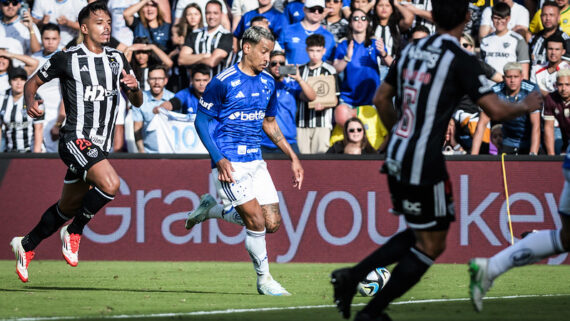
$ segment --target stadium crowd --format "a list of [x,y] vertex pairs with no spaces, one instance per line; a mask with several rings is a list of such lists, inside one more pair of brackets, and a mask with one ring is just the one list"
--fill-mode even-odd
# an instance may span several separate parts
[[[189,131],[195,133],[193,122],[201,96],[210,80],[241,59],[240,39],[247,28],[255,25],[270,29],[277,41],[266,70],[278,81],[278,99],[281,107],[277,119],[285,137],[296,152],[304,154],[331,153],[362,154],[383,152],[389,129],[384,127],[374,106],[374,93],[409,41],[418,41],[436,31],[431,18],[431,0],[155,0],[106,0],[112,16],[112,36],[108,45],[124,52],[144,92],[144,102],[140,109],[130,107],[124,96],[120,100],[113,151],[135,153],[204,152],[204,148],[189,149],[184,137]],[[449,125],[442,152],[446,154],[559,154],[565,152],[570,132],[570,0],[543,1],[537,0],[471,0],[471,19],[458,45],[478,56],[487,76],[488,85],[503,99],[514,102],[523,99],[530,91],[540,91],[544,97],[544,109],[507,122],[493,122],[468,96],[458,105]],[[33,119],[26,115],[22,85],[56,52],[79,44],[77,14],[88,0],[0,0],[0,115],[2,152],[57,152],[59,133],[65,117],[58,80],[47,83],[39,90],[45,112],[44,117]],[[279,151],[267,138],[262,144],[264,152]],[[168,142],[173,136],[182,142]],[[160,120],[168,122],[166,126],[157,124]],[[419,80],[419,75],[407,75]]]

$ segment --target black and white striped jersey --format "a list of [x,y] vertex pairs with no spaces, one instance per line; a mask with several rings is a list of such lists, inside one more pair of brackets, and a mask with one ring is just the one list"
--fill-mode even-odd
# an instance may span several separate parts
[[[311,128],[322,127],[332,129],[333,108],[327,108],[321,111],[317,111],[314,109],[308,109],[308,103],[299,99],[297,101],[297,127],[302,128]],[[311,70],[307,64],[299,67],[299,72],[303,80],[307,81],[309,77],[333,75],[336,81],[336,88],[335,88],[337,96],[340,94],[340,88],[339,81],[334,67],[327,63],[321,63],[323,64],[319,67],[312,69]]]
[[212,77],[220,73],[226,66],[226,61],[232,60],[233,35],[227,30],[220,26],[211,33],[209,33],[207,27],[205,27],[198,31],[190,33],[186,38],[184,46],[192,48],[193,54],[198,54],[213,53],[215,49],[221,49],[227,52],[228,56],[220,62],[217,66],[212,69]]
[[65,51],[57,52],[39,70],[37,74],[42,81],[46,82],[56,78],[60,79],[62,94],[66,115],[66,121],[64,126],[61,130],[61,136],[66,139],[88,138],[106,152],[111,149],[118,109],[119,98],[121,87],[122,70],[135,75],[122,52],[109,47],[103,47],[102,54],[96,54],[88,50],[82,43]]
[[397,178],[400,182],[412,185],[423,185],[434,184],[448,178],[442,151],[442,147],[450,118],[463,95],[467,94],[475,102],[485,95],[491,93],[483,71],[475,57],[462,49],[457,39],[447,34],[437,34],[409,44],[403,51],[400,58],[391,68],[385,81],[396,89],[396,110],[398,114],[398,121],[392,129],[386,157],[386,168],[389,174]]
[[[6,138],[6,152],[28,152],[32,151],[34,142],[34,124],[38,124],[44,122],[44,115],[41,116],[34,119],[27,115],[27,111],[25,107],[23,95],[15,101],[10,88],[3,93],[0,94],[0,124],[3,124],[5,128],[4,134]],[[37,99],[41,99],[40,97],[36,97]]]
[[[537,65],[542,65],[548,63],[546,55],[546,47],[545,42],[546,38],[544,36],[545,30],[542,30],[531,39],[529,46],[529,50],[532,64],[531,63],[531,67]],[[564,39],[566,48],[570,48],[570,36],[558,28],[553,35],[560,35]],[[570,62],[570,50],[567,50],[562,59]]]

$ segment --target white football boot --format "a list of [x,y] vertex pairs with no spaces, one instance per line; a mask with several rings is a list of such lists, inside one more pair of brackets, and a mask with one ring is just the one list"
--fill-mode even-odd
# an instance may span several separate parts
[[482,311],[483,307],[483,299],[488,290],[490,289],[494,281],[488,278],[488,265],[489,259],[485,258],[472,258],[468,264],[469,268],[470,280],[469,291],[472,303],[476,311],[478,312]]
[[60,235],[62,243],[62,253],[64,258],[70,266],[74,267],[78,265],[78,253],[81,236],[80,234],[71,234],[67,232],[67,226],[63,226],[60,231]]
[[19,277],[22,282],[28,282],[28,267],[31,261],[35,255],[35,251],[30,251],[26,252],[23,247],[21,243],[23,237],[14,237],[10,243],[13,251],[17,260],[16,271]]
[[270,274],[258,276],[257,281],[257,287],[258,293],[262,295],[279,296],[290,296],[291,294],[276,281],[272,277]]

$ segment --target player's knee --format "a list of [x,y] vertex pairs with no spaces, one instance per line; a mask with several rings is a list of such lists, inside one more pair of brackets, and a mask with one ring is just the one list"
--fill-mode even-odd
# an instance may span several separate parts
[[107,175],[107,176],[103,178],[99,184],[97,184],[97,187],[102,191],[107,194],[112,196],[116,195],[118,190],[120,186],[120,180],[118,176],[114,175]]

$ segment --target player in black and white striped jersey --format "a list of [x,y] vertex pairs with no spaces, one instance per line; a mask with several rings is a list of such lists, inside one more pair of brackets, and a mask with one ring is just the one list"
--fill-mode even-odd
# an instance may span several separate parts
[[34,229],[26,236],[13,238],[11,244],[18,261],[16,270],[20,280],[27,283],[28,277],[27,267],[34,255],[34,250],[41,241],[56,232],[69,219],[73,218],[72,223],[61,229],[62,253],[69,265],[76,266],[78,262],[79,241],[84,227],[99,210],[114,198],[120,184],[119,177],[107,159],[107,155],[111,147],[117,113],[118,96],[122,88],[132,105],[139,107],[143,100],[136,78],[123,54],[117,50],[104,46],[110,40],[111,26],[111,17],[104,1],[97,1],[89,4],[80,11],[78,20],[85,42],[64,52],[58,52],[47,61],[44,65],[25,85],[24,96],[30,117],[39,117],[44,113],[38,107],[38,101],[33,98],[40,86],[54,78],[60,79],[67,119],[60,132],[59,155],[68,167],[60,200],[47,209]]
[[[27,72],[22,67],[11,68],[8,72],[9,81],[11,88],[0,94],[0,125],[5,125],[6,145],[6,152],[41,152],[43,136],[43,123],[44,119],[43,115],[34,119],[27,115],[26,106],[24,102],[24,86],[27,79]],[[37,100],[42,100],[38,96]],[[0,131],[0,139],[2,134]]]
[[[418,282],[433,263],[444,252],[449,226],[454,220],[454,206],[449,178],[441,150],[450,118],[462,96],[466,94],[492,118],[500,120],[512,118],[540,108],[542,99],[539,93],[531,93],[523,100],[513,104],[502,101],[487,87],[484,72],[473,55],[462,49],[458,41],[470,16],[468,9],[468,0],[439,0],[433,2],[433,18],[438,27],[438,33],[411,43],[403,50],[400,58],[391,68],[386,78],[377,91],[374,100],[382,120],[387,128],[392,128],[382,172],[388,173],[388,184],[395,214],[404,216],[409,228],[396,234],[385,244],[354,267],[336,270],[332,275],[335,303],[346,319],[350,313],[350,305],[358,284],[370,271],[379,266],[387,266],[397,262],[390,279],[382,289],[357,316],[355,320],[391,320],[384,311],[388,304],[405,293]],[[395,109],[392,97],[396,97]]]

